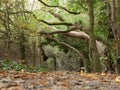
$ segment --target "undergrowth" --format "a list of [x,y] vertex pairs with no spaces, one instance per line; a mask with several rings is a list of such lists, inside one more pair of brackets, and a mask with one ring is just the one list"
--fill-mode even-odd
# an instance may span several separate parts
[[19,71],[23,70],[27,72],[38,72],[45,71],[49,71],[49,69],[47,68],[42,68],[38,67],[32,68],[31,67],[27,65],[19,64],[19,63],[8,60],[0,60],[0,69],[4,71],[8,71],[12,70]]

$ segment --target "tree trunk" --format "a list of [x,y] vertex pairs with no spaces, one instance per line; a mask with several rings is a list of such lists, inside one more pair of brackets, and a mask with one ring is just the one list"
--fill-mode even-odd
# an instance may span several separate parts
[[116,47],[116,70],[117,74],[119,74],[120,76],[120,43],[119,39],[120,35],[120,0],[111,0],[111,27],[114,34],[114,39]]
[[39,36],[39,49],[40,61],[40,67],[43,67],[43,57],[42,52],[43,54],[42,50],[41,39],[41,33]]
[[90,57],[93,61],[94,65],[93,63],[94,72],[101,72],[101,67],[99,58],[99,54],[97,49],[96,44],[94,32],[94,17],[93,4],[93,0],[88,0],[89,14],[90,30],[89,31],[90,38],[89,42],[90,46],[89,44],[90,48],[90,51],[89,52],[91,53],[91,57]]
[[33,44],[33,67],[37,66],[36,65],[36,41],[34,39]]
[[56,72],[57,68],[57,62],[55,57],[53,57],[54,61],[54,69]]
[[21,48],[19,48],[21,55],[22,64],[27,64],[26,55],[26,44],[25,46],[26,40],[24,32],[25,33],[22,29],[20,32],[19,39],[19,47]]
[[10,18],[9,14],[10,10],[9,12],[9,7],[7,2],[5,2],[6,9],[5,18],[5,19],[7,22],[8,23],[4,22],[4,25],[6,29],[6,43],[7,49],[6,54],[8,61],[10,58],[10,43],[11,45],[10,38],[11,40],[10,36],[11,30],[9,22],[9,18]]

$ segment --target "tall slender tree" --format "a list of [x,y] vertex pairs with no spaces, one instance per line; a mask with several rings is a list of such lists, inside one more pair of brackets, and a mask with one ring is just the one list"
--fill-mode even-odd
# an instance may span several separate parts
[[93,63],[94,68],[94,72],[101,72],[101,68],[100,64],[99,55],[96,45],[96,42],[94,30],[94,13],[93,4],[94,0],[88,0],[87,4],[88,2],[89,14],[89,21],[90,25],[89,32],[90,37],[89,44],[90,51],[89,52],[91,53],[91,57],[88,58],[91,58],[93,60],[94,64]]

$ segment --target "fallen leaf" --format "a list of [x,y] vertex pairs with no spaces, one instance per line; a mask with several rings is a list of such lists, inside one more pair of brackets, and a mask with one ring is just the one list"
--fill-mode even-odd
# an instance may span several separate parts
[[103,72],[99,75],[105,76],[107,74]]
[[117,76],[115,79],[116,84],[117,83],[120,83],[120,76]]

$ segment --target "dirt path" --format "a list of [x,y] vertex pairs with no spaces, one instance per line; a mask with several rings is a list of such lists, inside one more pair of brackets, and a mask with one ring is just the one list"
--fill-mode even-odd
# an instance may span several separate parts
[[116,83],[115,81],[116,75],[110,74],[80,74],[80,72],[70,72],[66,71],[48,72],[33,73],[17,72],[13,72],[15,71],[7,73],[6,72],[0,73],[0,90],[120,90],[120,83]]

